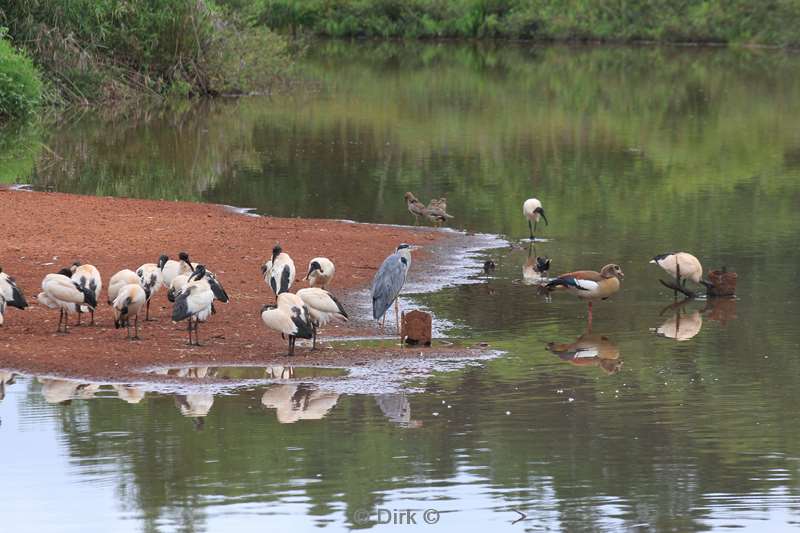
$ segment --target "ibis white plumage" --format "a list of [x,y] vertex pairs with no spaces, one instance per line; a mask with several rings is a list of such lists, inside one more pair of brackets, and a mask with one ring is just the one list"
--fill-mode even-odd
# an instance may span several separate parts
[[318,287],[326,290],[328,286],[332,281],[335,274],[335,265],[330,259],[323,257],[315,257],[309,263],[308,272],[305,278],[311,287]]
[[122,288],[130,284],[140,284],[141,281],[138,275],[133,271],[129,269],[124,269],[114,274],[109,280],[107,291],[107,302],[111,306]]
[[196,265],[193,265],[190,260],[188,253],[184,252],[180,252],[178,261],[170,259],[165,255],[161,256],[159,263],[162,263],[162,259],[164,260],[161,268],[162,274],[162,283],[166,288],[170,288],[175,277],[181,275],[185,275],[188,277],[194,270]]
[[146,314],[145,321],[150,321],[149,312],[150,302],[159,289],[163,284],[162,269],[166,264],[168,260],[167,255],[161,255],[157,264],[151,263],[147,263],[140,266],[136,272],[140,279],[140,283],[147,293],[146,308]]
[[15,280],[0,268],[0,325],[4,324],[4,316],[7,306],[14,307],[20,309],[25,309],[28,305],[26,300],[22,292],[16,284]]
[[[138,315],[141,309],[145,306],[147,299],[145,290],[138,282],[126,285],[120,289],[112,305],[114,312],[115,324],[115,328],[127,327],[128,340],[139,340],[138,331]],[[131,319],[134,319],[134,335],[132,338],[130,333],[131,325]]]
[[[95,298],[95,302],[99,299],[102,287],[102,280],[99,270],[94,266],[90,264],[82,264],[79,262],[75,262],[70,269],[72,273],[71,279],[81,287],[86,287],[93,291]],[[94,325],[94,308],[85,309],[83,308],[78,308],[78,325],[80,325],[80,318],[82,313],[88,310],[91,312],[91,325]]]
[[703,271],[700,261],[692,254],[685,252],[672,252],[658,255],[652,258],[650,262],[658,265],[681,285],[685,287],[686,280],[690,280],[696,284],[700,284],[701,282]]
[[312,350],[315,349],[317,333],[318,328],[323,326],[333,319],[348,321],[348,316],[340,302],[336,299],[334,295],[323,289],[313,287],[300,290],[296,293],[307,307],[312,321],[313,333]]
[[72,272],[68,269],[62,269],[59,273],[46,275],[42,282],[42,290],[37,297],[38,302],[50,308],[61,310],[57,332],[61,332],[61,324],[64,323],[64,333],[68,333],[68,314],[75,312],[83,305],[93,309],[97,306],[95,292],[88,287],[82,287],[71,279]]
[[537,225],[540,219],[544,219],[546,225],[550,225],[547,219],[541,202],[536,198],[530,198],[525,201],[523,205],[523,213],[528,222],[531,242],[535,240],[534,233]]
[[224,303],[229,301],[228,296],[216,278],[208,273],[203,265],[198,265],[190,277],[183,291],[177,296],[173,307],[172,320],[177,322],[188,319],[187,329],[189,336],[188,344],[192,346],[192,331],[195,331],[195,345],[199,346],[198,329],[199,322],[205,322],[213,312],[213,301],[217,299]]
[[295,264],[289,255],[283,251],[280,245],[276,245],[273,249],[271,259],[266,262],[261,269],[265,281],[276,295],[289,291],[294,281],[296,273]]
[[282,336],[288,336],[289,346],[288,355],[293,356],[296,338],[312,339],[313,333],[313,326],[308,307],[300,297],[292,293],[285,292],[278,294],[276,305],[266,305],[262,307],[261,318],[265,325],[271,329],[280,332]]
[[190,275],[185,274],[181,274],[174,277],[171,282],[168,289],[167,296],[168,300],[173,303],[176,301],[177,296],[181,294],[185,288],[189,281]]

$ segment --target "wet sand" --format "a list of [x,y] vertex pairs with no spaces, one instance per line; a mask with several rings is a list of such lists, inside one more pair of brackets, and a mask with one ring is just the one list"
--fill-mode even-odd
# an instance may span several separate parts
[[[5,324],[0,329],[0,367],[35,374],[49,374],[115,380],[142,378],[142,369],[155,366],[248,364],[347,365],[408,352],[399,348],[359,349],[321,347],[314,353],[299,345],[294,359],[286,357],[287,346],[278,333],[267,329],[260,320],[261,306],[275,299],[261,277],[260,268],[277,242],[294,258],[298,278],[304,277],[310,258],[326,255],[336,264],[336,276],[330,290],[346,302],[351,294],[368,286],[381,261],[401,242],[423,246],[414,253],[415,263],[422,265],[433,256],[425,247],[448,235],[434,230],[350,223],[330,220],[290,219],[245,216],[221,206],[183,202],[157,201],[6,190],[0,190],[0,225],[4,230],[0,248],[0,267],[15,279],[31,305],[27,310],[7,309]],[[174,259],[183,250],[215,272],[232,300],[227,304],[216,303],[217,314],[199,328],[201,347],[188,347],[185,323],[175,324],[170,321],[171,305],[163,288],[151,300],[152,323],[140,320],[140,341],[127,341],[125,329],[114,330],[112,310],[106,302],[107,279],[123,268],[137,269],[142,263],[153,262],[164,252]],[[59,312],[35,303],[44,276],[77,261],[93,264],[100,270],[104,284],[96,312],[96,326],[70,327],[70,334],[56,333]],[[323,329],[321,337],[375,335],[379,332],[372,322],[357,322]],[[426,352],[436,356],[449,351],[444,348]],[[296,281],[292,291],[308,285],[304,281]]]

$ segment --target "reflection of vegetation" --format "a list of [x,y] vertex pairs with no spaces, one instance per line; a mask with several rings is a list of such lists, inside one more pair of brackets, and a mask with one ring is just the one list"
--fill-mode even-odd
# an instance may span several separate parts
[[41,129],[37,124],[18,124],[14,123],[0,129],[0,183],[8,184],[26,181],[33,171],[36,162],[42,149],[41,138],[42,134]]

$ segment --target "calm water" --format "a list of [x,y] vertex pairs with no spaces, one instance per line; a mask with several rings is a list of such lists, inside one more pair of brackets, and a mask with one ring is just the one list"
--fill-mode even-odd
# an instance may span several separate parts
[[[739,527],[755,531],[796,529],[800,523],[800,347],[798,296],[800,253],[800,57],[779,52],[640,48],[553,48],[327,43],[316,48],[300,67],[320,88],[302,95],[235,101],[110,118],[85,113],[45,131],[30,128],[0,142],[1,180],[81,193],[203,200],[255,208],[265,214],[411,223],[401,195],[411,189],[424,198],[446,195],[455,227],[522,238],[527,231],[520,204],[534,194],[544,201],[550,222],[535,253],[552,257],[554,272],[619,263],[627,274],[620,294],[595,306],[593,329],[587,332],[585,305],[557,295],[548,303],[520,281],[526,248],[487,250],[498,270],[471,283],[416,298],[454,326],[450,335],[485,341],[508,352],[495,359],[444,371],[387,392],[340,392],[332,384],[348,377],[301,375],[280,385],[254,384],[217,390],[121,392],[106,385],[51,385],[20,375],[0,403],[0,512],[17,531],[40,531],[54,522],[65,530],[193,531],[381,528],[389,510],[416,509],[420,530],[700,530]],[[709,269],[726,265],[740,274],[737,301],[694,302],[675,308],[648,257],[670,249],[690,249]],[[439,511],[438,525],[423,525],[424,509]]]

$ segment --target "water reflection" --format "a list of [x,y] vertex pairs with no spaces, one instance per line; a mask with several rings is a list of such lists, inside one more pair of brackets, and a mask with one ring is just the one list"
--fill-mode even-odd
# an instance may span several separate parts
[[379,394],[375,396],[375,400],[382,413],[393,423],[401,427],[412,428],[418,428],[423,426],[423,421],[412,419],[411,408],[410,402],[406,394],[401,393],[395,394]]
[[261,404],[266,408],[276,410],[277,420],[283,424],[293,423],[302,420],[319,420],[326,416],[337,404],[339,394],[324,390],[315,385],[306,383],[298,384],[276,384],[268,387],[261,397]]
[[546,347],[552,353],[564,361],[576,366],[598,366],[608,374],[618,373],[622,366],[619,346],[606,336],[588,332],[578,337],[574,342],[566,343],[549,342]]
[[12,372],[0,370],[0,402],[5,398],[5,390],[7,385],[12,385],[15,381],[16,374]]
[[47,403],[54,404],[66,404],[75,399],[91,399],[100,388],[100,384],[82,382],[78,381],[53,378],[38,377],[38,381],[42,384],[41,393]]
[[115,384],[111,386],[117,393],[118,398],[130,404],[138,404],[145,398],[145,391],[141,388],[130,385],[119,385]]
[[679,341],[686,341],[692,339],[701,332],[703,324],[703,317],[706,316],[711,320],[719,322],[724,326],[730,321],[736,319],[736,300],[732,298],[708,298],[703,309],[692,309],[692,305],[697,305],[696,300],[688,299],[672,304],[662,310],[661,315],[669,314],[669,318],[660,326],[654,330],[657,335]]

